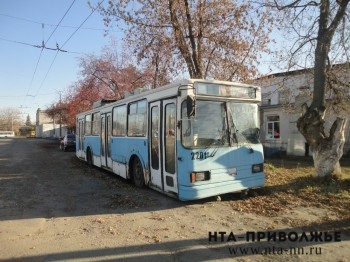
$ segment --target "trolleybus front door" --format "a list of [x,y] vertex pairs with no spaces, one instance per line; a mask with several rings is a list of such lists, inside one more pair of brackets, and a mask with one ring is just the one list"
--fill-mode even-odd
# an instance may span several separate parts
[[164,100],[162,106],[163,110],[162,117],[162,129],[163,133],[162,144],[163,151],[162,163],[164,183],[164,191],[178,192],[177,182],[176,159],[176,131],[177,133],[176,124],[176,107],[175,98],[170,100]]
[[101,115],[101,165],[105,167],[112,168],[111,151],[111,143],[112,125],[111,112],[107,114]]
[[150,103],[150,132],[149,130],[150,138],[150,160],[151,184],[167,192],[178,192],[176,170],[176,108],[175,99],[161,101]]

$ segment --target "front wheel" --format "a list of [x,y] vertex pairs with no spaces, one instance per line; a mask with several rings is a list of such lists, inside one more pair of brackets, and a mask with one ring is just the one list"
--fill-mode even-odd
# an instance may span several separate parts
[[142,164],[138,158],[135,158],[133,162],[132,169],[132,175],[134,183],[136,187],[143,188],[145,185],[143,170]]

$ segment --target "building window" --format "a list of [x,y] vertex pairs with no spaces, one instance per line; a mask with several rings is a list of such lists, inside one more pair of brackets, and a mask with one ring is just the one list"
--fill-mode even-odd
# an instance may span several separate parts
[[279,139],[280,137],[280,120],[279,116],[275,115],[276,116],[267,116],[267,129],[266,138],[269,139]]
[[271,105],[271,96],[268,92],[267,94],[262,94],[262,105],[264,106]]
[[279,104],[280,104],[284,105],[289,104],[290,100],[290,98],[291,94],[289,89],[285,89],[287,90],[280,90],[278,93],[279,100]]

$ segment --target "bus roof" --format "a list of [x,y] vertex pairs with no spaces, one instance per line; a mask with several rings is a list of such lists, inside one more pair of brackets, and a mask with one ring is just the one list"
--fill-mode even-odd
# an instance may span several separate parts
[[136,88],[133,93],[126,92],[123,99],[118,100],[114,101],[112,100],[104,99],[94,102],[94,105],[92,109],[78,114],[77,115],[96,112],[103,109],[108,107],[116,103],[127,103],[134,100],[142,99],[145,95],[149,95],[167,90],[176,87],[192,85],[197,82],[217,84],[228,85],[232,85],[242,87],[253,87],[260,90],[260,87],[258,86],[247,84],[236,82],[225,81],[217,80],[191,79],[182,79],[154,89],[148,89]]

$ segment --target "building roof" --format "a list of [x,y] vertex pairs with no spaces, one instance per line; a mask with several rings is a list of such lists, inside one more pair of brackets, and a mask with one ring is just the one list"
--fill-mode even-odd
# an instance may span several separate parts
[[[290,71],[290,70],[284,72],[280,72],[263,76],[255,80],[261,80],[267,78],[272,78],[284,76],[288,76],[299,75],[307,73],[312,73],[314,68],[307,68],[303,69],[295,70]],[[350,62],[347,63],[337,64],[332,65],[333,69],[342,69],[342,68],[346,69],[346,68],[350,69]]]

